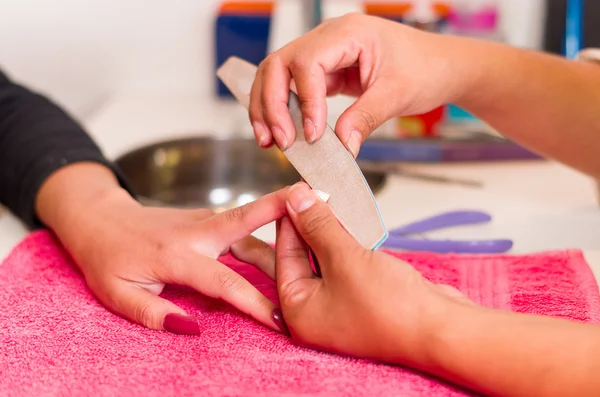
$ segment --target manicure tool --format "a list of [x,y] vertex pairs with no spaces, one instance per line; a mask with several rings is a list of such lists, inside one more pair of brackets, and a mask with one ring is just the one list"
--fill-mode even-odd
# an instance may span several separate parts
[[[290,90],[288,107],[296,132],[295,141],[282,152],[310,187],[330,195],[328,203],[341,224],[364,248],[376,250],[387,239],[388,233],[371,190],[355,160],[341,142],[333,130],[328,125],[320,139],[313,143],[306,141],[303,117],[298,96]],[[218,76],[244,107],[248,110],[251,88],[257,71],[257,67],[237,57],[230,57],[217,71]]]
[[476,211],[454,211],[443,213],[390,230],[388,240],[381,246],[391,248],[415,251],[425,251],[441,253],[504,253],[508,251],[512,248],[513,244],[511,240],[504,239],[488,240],[464,240],[466,241],[453,240],[421,239],[410,237],[412,235],[433,231],[449,227],[486,223],[491,220],[491,216],[487,213]]

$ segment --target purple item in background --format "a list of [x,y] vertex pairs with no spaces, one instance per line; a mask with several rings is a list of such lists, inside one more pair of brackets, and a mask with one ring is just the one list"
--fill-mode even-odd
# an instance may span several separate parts
[[475,33],[488,33],[492,32],[495,33],[498,25],[498,13],[496,9],[492,7],[488,7],[473,13],[451,13],[448,18],[454,33],[467,35]]
[[412,238],[408,236],[455,226],[471,225],[490,222],[491,218],[489,214],[477,211],[454,211],[436,215],[389,231],[389,237],[381,247],[417,251],[424,251],[440,253],[504,253],[508,251],[512,248],[513,244],[511,240],[504,239],[488,240],[472,240],[470,241],[423,239]]
[[475,134],[465,139],[427,138],[380,139],[376,138],[368,138],[363,144],[357,158],[359,160],[377,162],[387,162],[391,161],[404,162],[456,162],[489,161],[530,160],[541,160],[540,156],[513,142],[502,138],[498,138],[484,134]]

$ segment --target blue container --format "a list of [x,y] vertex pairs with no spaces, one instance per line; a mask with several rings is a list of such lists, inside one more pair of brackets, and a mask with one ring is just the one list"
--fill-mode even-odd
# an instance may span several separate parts
[[[236,56],[255,64],[259,64],[267,56],[269,34],[270,30],[271,16],[267,14],[222,14],[217,17],[215,34],[216,56],[215,72],[230,56]],[[228,89],[217,77],[217,95],[220,97],[234,97]]]

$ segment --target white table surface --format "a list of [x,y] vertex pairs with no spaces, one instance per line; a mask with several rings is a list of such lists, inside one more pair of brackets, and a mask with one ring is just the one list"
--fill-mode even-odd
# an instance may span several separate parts
[[[390,228],[439,212],[458,209],[478,209],[491,213],[494,219],[489,224],[458,228],[437,232],[434,236],[458,239],[510,238],[514,240],[513,254],[570,248],[581,249],[596,275],[600,278],[600,211],[593,182],[586,177],[558,164],[542,161],[519,162],[487,164],[483,163],[427,165],[410,165],[410,170],[481,180],[485,186],[478,189],[420,181],[401,177],[391,177],[376,197],[386,224]],[[217,104],[191,96],[154,97],[142,96],[121,96],[115,98],[85,124],[109,157],[113,158],[131,149],[149,142],[177,137],[204,134],[226,136],[235,130],[244,135],[250,134],[246,115],[235,103]],[[4,212],[0,217],[0,259],[6,256],[12,247],[26,235],[27,231],[11,214]],[[274,229],[271,224],[254,233],[259,237],[273,242]],[[343,107],[343,102],[332,104],[331,109]],[[339,113],[331,110],[332,118]]]

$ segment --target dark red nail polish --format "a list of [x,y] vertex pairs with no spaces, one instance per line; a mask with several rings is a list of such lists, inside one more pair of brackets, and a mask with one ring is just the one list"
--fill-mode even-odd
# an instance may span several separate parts
[[166,315],[163,321],[163,328],[167,331],[177,334],[188,335],[200,335],[201,333],[200,327],[197,319],[194,317],[179,314],[171,313]]
[[312,261],[313,271],[316,277],[322,278],[322,275],[320,265],[316,256],[313,251],[309,248],[309,259]]
[[285,323],[281,309],[277,308],[273,309],[272,315],[272,319],[275,324],[281,331],[283,333],[287,335],[290,335],[289,331]]

